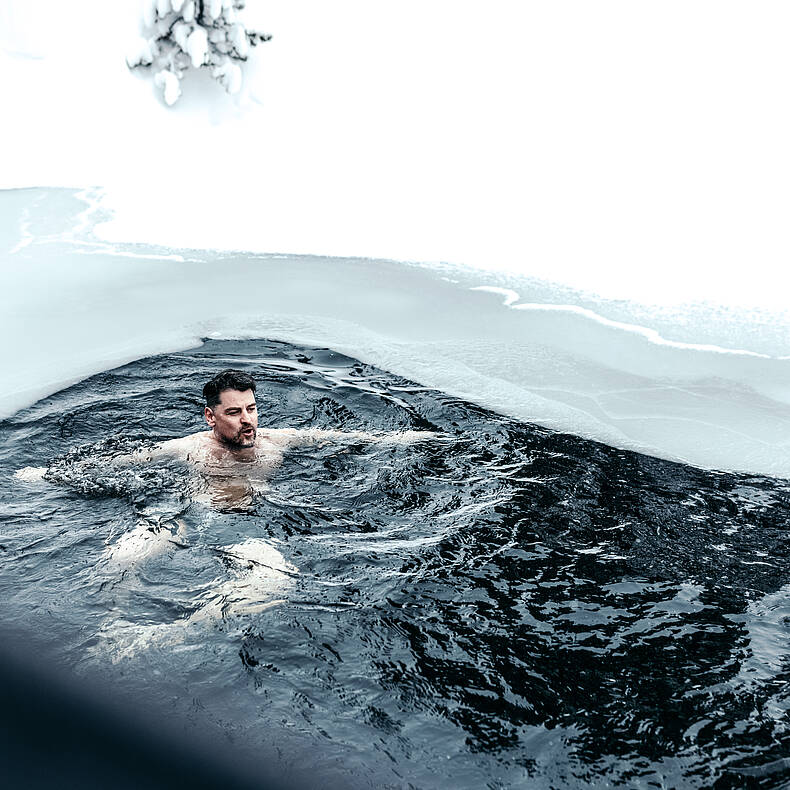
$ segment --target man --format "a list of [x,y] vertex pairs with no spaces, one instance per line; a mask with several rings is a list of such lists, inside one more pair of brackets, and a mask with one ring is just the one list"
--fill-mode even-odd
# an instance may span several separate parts
[[[151,448],[113,458],[110,462],[115,467],[161,459],[184,460],[195,468],[201,478],[194,497],[218,509],[244,509],[249,506],[255,493],[266,489],[273,471],[281,465],[285,453],[295,447],[332,442],[366,442],[386,444],[406,444],[425,439],[437,438],[437,434],[429,431],[407,431],[380,433],[323,429],[258,428],[258,415],[255,397],[256,383],[251,376],[239,370],[227,369],[212,378],[203,388],[204,416],[210,429],[183,437],[158,443]],[[31,482],[44,477],[47,468],[27,467],[16,472],[17,479]]]
[[258,415],[255,397],[256,383],[251,376],[239,370],[227,369],[212,378],[203,388],[204,414],[209,430],[157,444],[152,450],[117,459],[115,463],[127,461],[142,461],[165,457],[180,458],[196,466],[205,482],[205,492],[211,505],[220,509],[245,507],[249,505],[255,492],[265,489],[273,471],[281,465],[285,453],[294,447],[332,442],[372,442],[386,444],[405,444],[436,437],[433,431],[408,431],[381,433],[319,429],[258,428]]

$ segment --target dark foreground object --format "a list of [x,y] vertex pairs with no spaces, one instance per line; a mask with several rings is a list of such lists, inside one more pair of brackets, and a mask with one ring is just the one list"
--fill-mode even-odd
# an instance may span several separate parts
[[[0,784],[5,790],[47,790],[71,788],[83,790],[128,790],[178,788],[197,790],[284,790],[284,785],[259,772],[253,775],[250,766],[228,745],[223,752],[204,735],[193,734],[188,738],[161,720],[156,700],[149,700],[148,716],[134,709],[131,699],[119,704],[124,695],[102,684],[90,686],[85,682],[54,672],[51,668],[4,648],[0,654]],[[20,636],[0,632],[0,640],[6,645],[15,643]]]

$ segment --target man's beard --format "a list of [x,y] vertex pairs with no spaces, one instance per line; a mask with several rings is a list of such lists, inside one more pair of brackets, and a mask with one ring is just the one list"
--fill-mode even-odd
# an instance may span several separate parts
[[257,429],[252,427],[252,433],[250,437],[246,437],[244,434],[246,429],[240,430],[233,438],[223,437],[222,438],[225,444],[234,449],[247,449],[255,446],[257,434]]

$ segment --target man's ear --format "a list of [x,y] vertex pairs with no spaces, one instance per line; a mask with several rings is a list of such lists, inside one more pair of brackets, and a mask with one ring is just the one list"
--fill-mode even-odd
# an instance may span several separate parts
[[209,407],[204,407],[204,416],[206,421],[210,427],[214,427],[216,421],[213,412]]

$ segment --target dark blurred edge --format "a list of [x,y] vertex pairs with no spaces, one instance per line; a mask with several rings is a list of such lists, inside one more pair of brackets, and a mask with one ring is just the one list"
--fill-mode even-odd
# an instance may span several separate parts
[[[215,733],[179,733],[152,701],[132,705],[105,681],[91,681],[68,676],[39,655],[30,655],[17,646],[30,643],[20,634],[1,628],[0,639],[0,788],[48,788],[113,788],[119,790],[130,788],[222,788],[226,790],[273,790],[306,788],[305,779],[289,769],[287,779],[277,766],[283,761],[263,755],[253,761]],[[310,787],[323,786],[319,777],[311,777]],[[297,754],[289,757],[291,765],[299,763]]]

